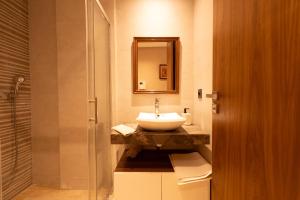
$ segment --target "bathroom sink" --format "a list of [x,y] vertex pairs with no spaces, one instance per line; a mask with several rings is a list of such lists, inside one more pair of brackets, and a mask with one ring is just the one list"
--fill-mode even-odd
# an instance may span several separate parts
[[158,115],[154,113],[147,113],[141,112],[136,119],[138,125],[145,129],[149,130],[158,131],[162,131],[173,130],[181,126],[186,120],[178,114],[176,113],[161,113]]

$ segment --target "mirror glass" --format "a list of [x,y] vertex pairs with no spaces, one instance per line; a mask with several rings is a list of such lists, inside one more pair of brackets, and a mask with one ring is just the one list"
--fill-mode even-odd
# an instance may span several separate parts
[[178,70],[178,44],[179,38],[135,38],[133,48],[133,83],[134,93],[178,93]]

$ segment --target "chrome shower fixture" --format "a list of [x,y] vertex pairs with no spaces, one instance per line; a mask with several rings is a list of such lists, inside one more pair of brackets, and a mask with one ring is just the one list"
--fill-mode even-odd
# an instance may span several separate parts
[[15,85],[14,93],[15,95],[16,96],[19,90],[19,88],[25,80],[26,79],[22,76],[18,76],[20,77],[17,77]]

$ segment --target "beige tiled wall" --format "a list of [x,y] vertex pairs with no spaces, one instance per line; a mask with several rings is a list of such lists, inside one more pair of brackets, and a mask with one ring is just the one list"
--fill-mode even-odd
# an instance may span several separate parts
[[[213,48],[213,0],[195,0],[194,11],[194,53],[193,66],[194,70],[193,85],[195,91],[193,95],[194,103],[194,123],[199,125],[203,130],[207,130],[210,134],[212,130],[212,124],[211,99],[206,98],[204,94],[208,94],[212,92],[212,76],[213,68],[212,70]],[[197,94],[197,89],[202,89],[203,93],[203,98],[198,100]]]
[[88,171],[87,136],[87,78],[86,55],[86,35],[85,12],[85,1],[77,0],[58,0],[56,4],[57,42],[57,57],[58,91],[59,123],[60,145],[60,162],[61,188],[82,188],[88,186]]
[[[211,131],[211,100],[204,97],[201,101],[197,96],[197,89],[203,89],[204,94],[212,92],[212,42],[213,34],[212,30],[213,24],[213,1],[209,0],[194,0],[190,1],[182,0],[167,0],[163,1],[157,0],[150,1],[142,0],[117,0],[116,3],[116,67],[114,75],[116,82],[115,93],[116,109],[114,113],[116,119],[114,123],[119,123],[133,121],[139,111],[153,111],[153,101],[155,97],[161,97],[162,111],[173,111],[182,112],[182,107],[190,107],[193,115],[194,123],[199,125],[205,130]],[[140,95],[133,95],[131,85],[131,44],[134,36],[179,36],[181,41],[180,90],[180,95]]]
[[31,41],[31,64],[33,91],[33,166],[34,182],[41,185],[54,186],[65,188],[88,188],[88,157],[87,134],[87,82],[86,47],[85,1],[77,0],[52,0],[48,1],[30,0],[30,12],[31,18],[30,23],[31,29],[30,33]]
[[57,56],[56,33],[56,7],[55,0],[44,1],[36,0],[30,0],[29,3],[30,29],[30,65],[32,81],[32,118],[33,160],[33,183],[44,186],[60,187],[60,167],[59,144],[59,132],[58,109],[58,92],[57,69]]
[[[133,122],[140,111],[153,112],[154,106],[154,99],[159,96],[161,107],[160,105],[161,112],[168,112],[173,111],[181,113],[184,107],[188,107],[193,108],[193,20],[193,1],[179,0],[154,0],[150,1],[144,0],[117,0],[116,5],[116,49],[117,47],[115,76],[116,84],[116,106],[115,113],[116,123]],[[180,94],[163,94],[157,95],[153,94],[141,95],[132,95],[131,56],[131,46],[134,36],[152,36],[156,37],[169,36],[179,36],[181,41],[180,90]]]

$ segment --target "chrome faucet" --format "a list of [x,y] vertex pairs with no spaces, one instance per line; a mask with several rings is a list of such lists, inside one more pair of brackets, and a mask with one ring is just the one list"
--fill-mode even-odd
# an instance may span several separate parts
[[159,99],[157,98],[155,98],[155,113],[158,118],[159,115]]

